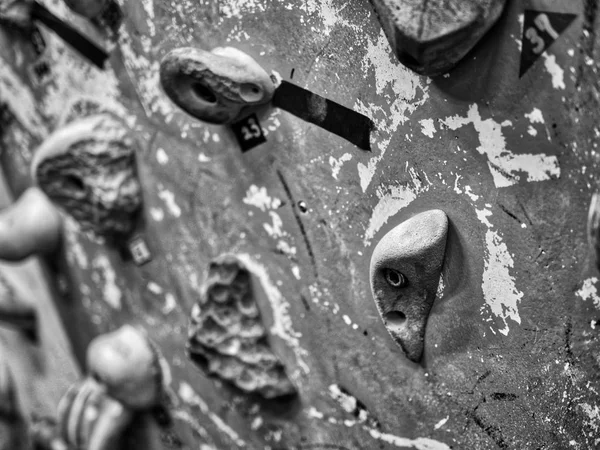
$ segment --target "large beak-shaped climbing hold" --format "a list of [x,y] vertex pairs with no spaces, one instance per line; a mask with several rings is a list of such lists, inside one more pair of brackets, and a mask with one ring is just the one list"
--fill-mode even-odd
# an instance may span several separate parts
[[375,248],[371,259],[370,272],[371,287],[377,307],[387,329],[398,345],[402,347],[408,358],[416,362],[421,361],[424,345],[424,338],[427,320],[436,295],[444,259],[448,225],[447,215],[442,210],[431,210],[419,214],[398,225],[384,236]]
[[216,48],[210,52],[190,47],[174,49],[164,57],[160,66],[160,78],[163,89],[175,104],[197,119],[214,124],[225,124],[233,122],[242,116],[248,108],[269,102],[273,96],[276,87],[269,75],[253,58],[239,50],[230,47]]
[[45,254],[54,252],[58,248],[62,235],[62,219],[57,209],[43,192],[38,187],[30,187],[21,195],[17,201],[0,212],[0,259],[11,261],[19,261],[35,254]]
[[127,237],[133,230],[142,202],[141,189],[137,174],[135,156],[136,144],[128,129],[121,121],[109,114],[105,113],[91,116],[75,121],[56,131],[44,141],[35,154],[32,165],[32,174],[39,186],[51,200],[76,219],[84,230],[90,230],[101,236],[117,240]]
[[594,193],[592,197],[588,213],[587,229],[588,241],[594,256],[594,261],[596,266],[600,271],[600,193]]
[[98,337],[91,342],[87,352],[87,365],[89,374],[105,386],[108,394],[130,408],[136,410],[149,408],[157,404],[162,391],[162,375],[157,354],[147,337],[143,333],[132,326],[127,325],[115,331]]
[[274,398],[293,395],[297,391],[285,373],[285,367],[272,350],[267,337],[267,332],[253,291],[251,274],[238,258],[232,255],[222,255],[211,262],[207,280],[202,289],[203,294],[193,310],[189,335],[188,350],[191,359],[205,371],[233,384],[243,391],[258,394],[266,398]]
[[58,409],[58,417],[62,438],[70,447],[85,450],[110,450],[118,448],[125,429],[130,423],[133,417],[133,412],[105,392],[105,388],[94,379],[88,378],[81,383],[72,386],[60,401]]
[[507,0],[373,0],[382,26],[395,53],[402,64],[420,74],[432,76],[443,74],[455,66],[476,44],[498,19]]
[[110,0],[65,0],[65,4],[74,12],[89,19],[92,19],[98,16],[109,6]]

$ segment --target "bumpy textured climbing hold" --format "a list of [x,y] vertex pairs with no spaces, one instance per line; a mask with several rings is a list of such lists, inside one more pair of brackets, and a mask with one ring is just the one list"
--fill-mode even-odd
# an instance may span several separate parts
[[271,349],[259,307],[254,296],[251,274],[234,255],[222,255],[210,264],[208,276],[202,290],[203,294],[193,309],[189,336],[188,349],[191,359],[205,371],[233,384],[245,392],[258,394],[266,398],[274,398],[295,394],[296,390],[286,375],[284,366]]
[[101,236],[117,239],[125,237],[133,231],[138,213],[142,204],[141,188],[137,176],[135,157],[135,142],[128,130],[121,121],[109,114],[98,114],[71,123],[55,132],[40,146],[34,157],[32,169],[33,175],[39,186],[51,200],[75,218],[85,230],[90,230]]
[[442,74],[450,70],[469,52],[498,19],[507,0],[373,0],[381,23],[390,43],[400,62],[418,73],[431,76]]
[[230,47],[216,48],[210,52],[190,47],[175,49],[166,55],[160,64],[160,78],[163,89],[175,104],[191,115],[203,121],[216,124],[230,123],[243,116],[250,107],[270,102],[276,87],[269,75],[253,58],[239,50]]
[[447,215],[442,210],[431,210],[417,215],[398,225],[384,236],[375,248],[371,259],[370,274],[372,292],[379,312],[389,333],[405,352],[408,358],[416,362],[421,361],[424,345],[424,338],[427,320],[436,295],[444,260],[448,225]]
[[145,335],[134,327],[127,325],[115,331],[98,337],[91,342],[87,352],[87,362],[88,372],[98,381],[105,386],[108,394],[131,409],[146,409],[158,404],[162,390],[162,374],[157,353]]
[[30,187],[21,195],[17,201],[0,212],[0,259],[11,261],[19,261],[35,254],[53,253],[59,246],[62,235],[62,219],[57,209],[43,192],[38,187]]

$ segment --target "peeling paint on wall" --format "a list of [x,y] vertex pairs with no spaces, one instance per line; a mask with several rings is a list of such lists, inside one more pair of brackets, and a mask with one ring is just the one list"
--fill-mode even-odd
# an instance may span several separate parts
[[575,294],[585,301],[591,300],[596,308],[600,310],[600,297],[597,288],[597,284],[599,280],[597,277],[592,277],[585,280],[584,281],[582,286]]
[[[478,218],[487,228],[485,240],[486,242],[485,261],[482,286],[484,298],[486,304],[482,309],[482,314],[490,314],[501,320],[504,326],[498,329],[501,334],[508,335],[509,330],[508,319],[520,324],[521,322],[518,307],[524,294],[516,288],[514,277],[509,272],[514,266],[514,261],[499,233],[494,228],[487,218],[493,214],[490,209],[491,205],[486,208],[476,210]],[[491,330],[495,335],[496,329],[490,325]]]
[[456,130],[466,125],[472,124],[478,134],[480,145],[476,148],[479,153],[488,157],[488,165],[496,187],[505,187],[517,184],[522,178],[521,173],[526,174],[526,181],[530,182],[548,180],[560,177],[560,169],[557,157],[543,154],[516,154],[507,149],[506,139],[502,129],[513,125],[509,120],[499,123],[492,118],[482,119],[477,104],[471,104],[466,117],[456,116],[446,118],[440,121],[449,129]]

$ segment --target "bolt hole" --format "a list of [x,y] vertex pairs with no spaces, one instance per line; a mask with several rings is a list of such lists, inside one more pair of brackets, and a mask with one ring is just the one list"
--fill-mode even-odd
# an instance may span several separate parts
[[191,86],[193,91],[196,96],[205,101],[212,104],[217,103],[217,98],[213,91],[204,85],[200,83],[195,83]]
[[406,320],[406,316],[403,312],[399,311],[391,311],[385,315],[385,320],[388,325],[389,326],[394,327],[398,327],[402,325],[403,325]]
[[65,179],[65,185],[69,187],[70,189],[80,191],[85,190],[85,186],[82,179],[81,178],[74,175],[68,175]]
[[398,288],[406,286],[407,282],[406,277],[400,272],[393,269],[385,269],[385,278],[388,284],[393,287]]

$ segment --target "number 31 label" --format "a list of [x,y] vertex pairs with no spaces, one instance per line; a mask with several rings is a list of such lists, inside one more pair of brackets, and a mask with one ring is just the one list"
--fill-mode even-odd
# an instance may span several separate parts
[[247,151],[267,141],[266,139],[257,117],[255,113],[231,125],[233,131],[243,152]]

